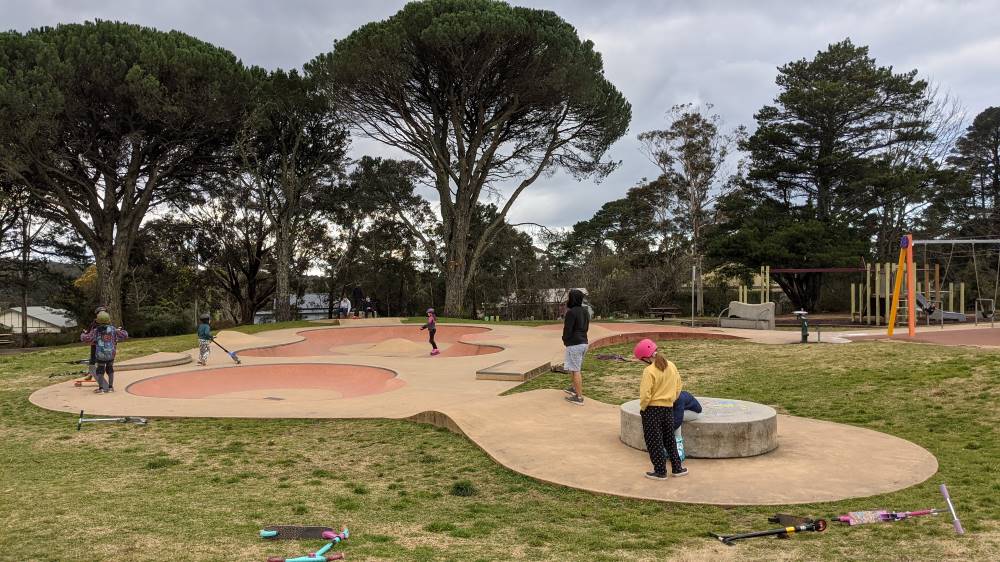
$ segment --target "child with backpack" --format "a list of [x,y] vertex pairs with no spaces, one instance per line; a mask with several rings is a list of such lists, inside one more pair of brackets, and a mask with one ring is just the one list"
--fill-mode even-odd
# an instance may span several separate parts
[[105,309],[96,314],[96,325],[81,334],[81,341],[93,344],[96,365],[95,376],[98,386],[94,393],[104,393],[113,392],[114,374],[114,361],[117,350],[117,343],[126,339],[128,335],[124,329],[113,327],[110,315]]
[[648,365],[643,371],[640,386],[640,410],[646,447],[654,470],[645,474],[647,478],[658,480],[667,480],[665,452],[669,459],[673,476],[684,476],[689,471],[682,466],[674,434],[674,411],[673,406],[682,388],[682,383],[675,365],[658,352],[655,342],[649,339],[643,339],[634,347],[634,357]]
[[426,329],[429,330],[429,341],[432,346],[431,356],[437,356],[440,352],[435,342],[436,324],[436,315],[433,308],[429,308],[426,312],[427,316],[427,321],[420,329],[421,331]]
[[[95,355],[96,351],[96,346],[92,343],[90,347],[90,351],[88,363],[88,374],[86,378],[88,380],[94,380],[96,371],[96,363],[97,363]],[[103,305],[98,305],[94,312],[95,316],[103,311],[107,311],[107,307]],[[88,331],[93,330],[97,325],[96,320],[93,320],[87,330]]]
[[202,366],[206,366],[210,353],[211,349],[210,345],[213,340],[211,333],[210,323],[211,317],[207,312],[199,316],[200,323],[197,330],[197,334],[199,346],[199,356],[198,365]]

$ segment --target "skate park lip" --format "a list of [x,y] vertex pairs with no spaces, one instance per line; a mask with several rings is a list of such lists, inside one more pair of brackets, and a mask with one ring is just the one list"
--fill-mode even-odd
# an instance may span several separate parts
[[268,364],[213,368],[167,374],[139,380],[129,385],[125,390],[131,395],[158,398],[201,399],[263,399],[281,401],[323,400],[352,398],[390,392],[406,385],[393,370],[378,367],[346,364],[297,363],[293,364]]
[[[400,325],[396,326],[384,326],[310,329],[297,332],[304,339],[291,343],[246,349],[239,352],[240,356],[257,357],[290,357],[348,355],[395,357],[429,357],[430,346],[427,332],[421,330],[419,325]],[[466,335],[471,339],[483,339],[493,330],[487,328],[463,326],[445,326],[439,325],[436,330],[435,340],[442,352],[436,357],[464,357],[493,354],[504,350],[500,346],[469,343],[461,341]]]

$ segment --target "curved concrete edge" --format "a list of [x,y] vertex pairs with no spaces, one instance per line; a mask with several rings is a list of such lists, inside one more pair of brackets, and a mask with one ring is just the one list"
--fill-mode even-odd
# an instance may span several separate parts
[[[137,370],[165,368],[183,365],[193,362],[193,359],[190,354],[182,353],[173,353],[161,352],[114,364],[116,372]],[[165,357],[170,355],[175,357]]]
[[[659,483],[640,477],[648,467],[648,456],[619,442],[618,434],[604,435],[593,431],[601,422],[558,427],[557,423],[537,424],[539,416],[553,420],[581,419],[588,407],[562,406],[557,391],[539,390],[472,405],[450,414],[440,410],[428,410],[403,419],[440,427],[467,438],[495,462],[508,469],[541,482],[601,494],[634,499],[722,506],[810,504],[868,497],[894,492],[922,483],[938,472],[938,461],[929,451],[907,440],[870,429],[814,419],[780,415],[786,433],[778,435],[783,445],[769,454],[743,458],[687,460],[692,475],[676,482]],[[512,417],[522,405],[502,402],[511,398],[539,393],[525,401],[530,420],[513,420],[509,426],[496,422],[485,409],[495,409]],[[873,463],[894,467],[893,474],[865,469]],[[618,407],[592,401],[588,402],[617,416]],[[548,411],[538,408],[537,397],[553,402]],[[840,444],[856,444],[827,450]]]
[[[245,342],[241,344],[234,343],[226,345],[230,350],[240,352],[251,352],[259,350],[273,349],[299,343],[308,339],[302,334],[310,332],[339,329],[376,329],[404,325],[401,320],[394,323],[386,323],[378,324],[374,323],[357,325],[343,324],[326,325],[323,320],[313,320],[317,327],[303,327],[275,330],[275,332],[290,331],[288,341],[274,342],[262,344],[253,344]],[[473,355],[486,355],[505,351],[507,347],[494,343],[468,342],[462,338],[472,334],[484,335],[494,331],[492,328],[471,324],[448,323],[447,326],[471,327],[478,331],[460,336],[455,342],[474,347],[493,350],[489,353],[478,353]],[[284,356],[285,357],[314,357],[321,358],[328,357],[328,355],[303,356]],[[248,358],[256,356],[248,354]],[[275,356],[279,359],[283,356]],[[449,359],[447,356],[441,359]]]
[[711,332],[697,332],[662,330],[651,330],[636,332],[622,332],[599,338],[590,344],[589,349],[597,349],[623,343],[637,342],[643,339],[663,340],[712,339],[737,340],[745,339],[734,335]]
[[[440,428],[446,429],[451,432],[465,437],[474,443],[454,420],[445,413],[437,410],[427,410],[402,419],[409,421],[418,423],[431,425]],[[489,457],[489,451],[480,447]]]
[[[781,446],[770,454],[747,458],[725,459],[690,459],[685,463],[692,472],[687,478],[666,483],[649,481],[640,475],[648,468],[648,455],[622,444],[617,433],[618,407],[589,400],[583,408],[563,402],[560,391],[540,390],[509,396],[462,402],[451,407],[410,412],[401,411],[372,415],[361,411],[333,413],[300,406],[294,415],[273,416],[282,418],[375,419],[395,419],[428,424],[462,435],[500,466],[541,482],[602,494],[643,500],[727,506],[806,504],[872,496],[897,491],[920,483],[937,473],[937,461],[928,451],[906,440],[872,430],[812,419],[781,416]],[[159,412],[154,417],[167,418],[193,417],[182,410]],[[221,415],[195,417],[261,418],[217,411]],[[873,464],[894,467],[891,472],[865,470]],[[93,412],[102,415],[125,415],[99,408]],[[39,404],[32,393],[31,402],[50,409],[52,405]]]
[[[125,392],[130,393],[130,388],[138,384],[168,377],[173,377],[185,375],[196,374],[211,373],[212,371],[241,369],[241,371],[247,371],[246,366],[251,368],[258,367],[267,368],[292,365],[294,366],[347,367],[360,367],[384,371],[391,374],[393,378],[399,378],[399,371],[387,367],[368,365],[357,363],[302,362],[294,363],[265,363],[242,365],[225,365],[212,367],[208,368],[204,371],[188,371],[170,372],[159,374],[129,382],[124,388]],[[150,396],[139,394],[135,394],[138,396],[145,396],[153,398],[172,398],[174,397],[156,396]]]

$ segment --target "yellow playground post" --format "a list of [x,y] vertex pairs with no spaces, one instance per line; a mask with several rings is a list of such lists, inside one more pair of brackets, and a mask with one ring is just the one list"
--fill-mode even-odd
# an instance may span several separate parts
[[901,240],[901,248],[898,260],[896,276],[892,292],[889,296],[891,300],[891,306],[888,321],[888,337],[893,335],[899,304],[899,299],[904,273],[907,277],[908,291],[907,305],[908,309],[908,324],[911,331],[915,331],[915,318],[914,314],[915,300],[915,295],[910,281],[912,270],[912,235],[906,235]]

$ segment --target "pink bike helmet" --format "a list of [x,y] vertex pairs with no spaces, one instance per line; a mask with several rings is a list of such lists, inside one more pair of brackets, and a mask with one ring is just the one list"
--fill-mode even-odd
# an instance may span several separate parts
[[652,340],[647,338],[642,340],[637,343],[634,349],[634,357],[640,360],[646,359],[654,356],[657,350],[657,346]]

